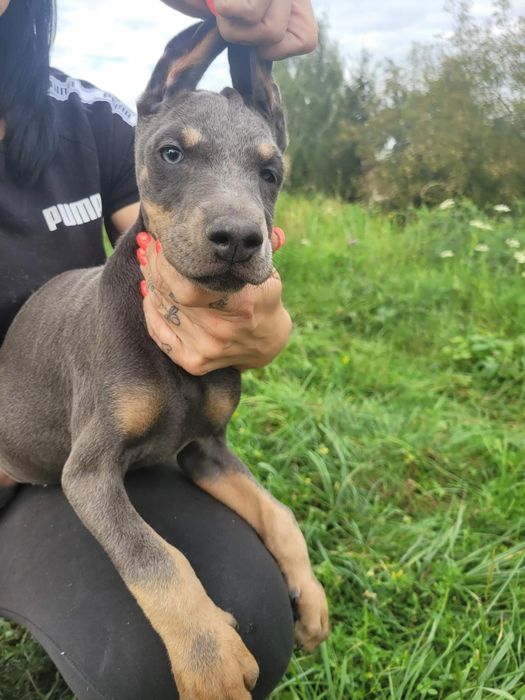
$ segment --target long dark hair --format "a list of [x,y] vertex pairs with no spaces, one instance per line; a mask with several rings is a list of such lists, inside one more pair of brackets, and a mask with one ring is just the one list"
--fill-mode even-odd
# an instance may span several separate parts
[[51,101],[48,96],[49,78],[49,54],[55,31],[55,0],[12,0],[0,20],[0,117],[6,120],[5,148],[7,172],[12,179],[21,184],[34,184],[54,155],[56,142]]

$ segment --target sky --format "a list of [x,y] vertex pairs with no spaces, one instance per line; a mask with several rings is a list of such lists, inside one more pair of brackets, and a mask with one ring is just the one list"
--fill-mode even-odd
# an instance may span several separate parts
[[[58,28],[52,59],[54,65],[72,76],[90,81],[99,87],[113,93],[133,108],[167,42],[176,34],[194,21],[169,8],[158,0],[89,0],[58,0]],[[428,42],[447,35],[452,27],[452,17],[443,8],[444,0],[313,0],[316,16],[327,18],[332,36],[338,40],[345,55],[352,61],[366,48],[376,60],[388,57],[400,63],[414,42]],[[228,83],[227,65],[224,57],[213,64],[201,84],[204,88],[219,90]],[[475,17],[482,18],[489,16],[492,4],[489,0],[473,0],[472,12]],[[512,0],[513,13],[518,14],[519,0]]]

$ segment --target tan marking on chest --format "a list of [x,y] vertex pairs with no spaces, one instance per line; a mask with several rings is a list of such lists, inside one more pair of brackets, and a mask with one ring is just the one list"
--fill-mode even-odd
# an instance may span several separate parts
[[144,435],[154,424],[160,415],[164,404],[164,398],[161,391],[149,388],[150,389],[129,389],[121,392],[116,401],[115,412],[118,424],[123,434],[129,438],[138,438]]
[[207,388],[203,407],[204,413],[213,426],[223,427],[230,419],[236,407],[238,399],[236,395],[227,388],[211,386]]

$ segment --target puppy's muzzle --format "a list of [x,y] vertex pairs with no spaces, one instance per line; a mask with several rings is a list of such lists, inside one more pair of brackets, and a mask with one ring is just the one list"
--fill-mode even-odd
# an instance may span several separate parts
[[261,249],[264,239],[259,226],[248,224],[242,224],[240,225],[220,226],[208,232],[207,236],[213,251],[216,257],[231,264],[247,262]]

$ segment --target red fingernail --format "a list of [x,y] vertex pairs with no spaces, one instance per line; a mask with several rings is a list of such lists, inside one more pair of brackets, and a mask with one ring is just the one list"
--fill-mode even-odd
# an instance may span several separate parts
[[282,247],[285,243],[285,234],[283,230],[279,227],[274,227],[273,229],[273,233],[277,236],[278,240],[278,244],[274,252]]
[[211,13],[215,16],[217,16],[217,12],[216,7],[215,0],[206,0],[206,3]]
[[155,249],[157,253],[160,253],[162,248],[160,241],[157,240],[155,245]]
[[136,255],[139,263],[142,267],[146,266],[148,262],[145,251],[141,248],[137,248]]
[[140,283],[139,287],[141,295],[144,299],[146,297],[148,293],[148,289],[146,280],[142,280]]
[[140,248],[145,249],[149,246],[153,239],[152,239],[151,235],[144,231],[137,234],[136,239],[137,244]]

